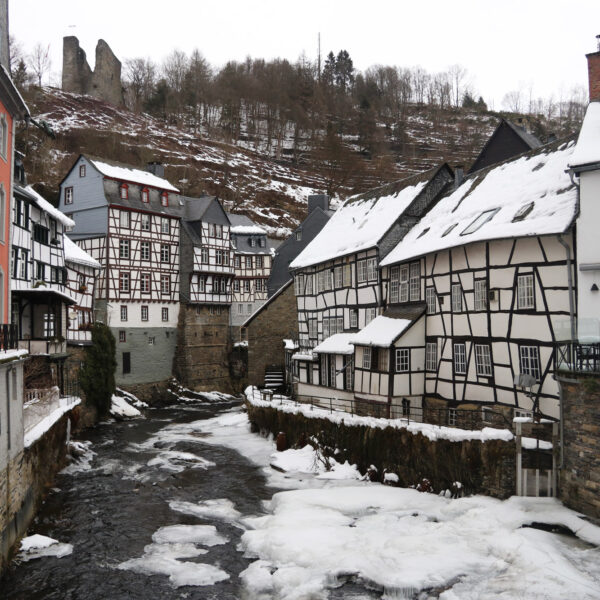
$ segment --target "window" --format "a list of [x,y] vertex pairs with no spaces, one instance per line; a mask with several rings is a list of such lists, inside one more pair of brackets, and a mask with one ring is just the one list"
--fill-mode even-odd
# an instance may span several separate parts
[[168,275],[161,275],[161,294],[170,294],[170,276]]
[[406,348],[396,348],[395,365],[395,371],[398,373],[402,373],[409,372],[410,368],[410,350]]
[[247,256],[245,259],[245,264],[246,268],[251,269],[252,269],[253,265],[253,261],[251,256]]
[[493,420],[493,412],[491,408],[489,407],[482,407],[481,410],[481,414],[482,422],[487,424],[491,424]]
[[239,279],[234,279],[233,284],[233,291],[235,292],[239,292],[240,290],[240,283]]
[[351,286],[351,265],[349,264],[345,264],[343,268],[343,287],[347,287]]
[[222,277],[220,283],[220,289],[221,293],[227,293],[227,285],[228,279],[224,277]]
[[141,320],[144,321],[148,321],[149,317],[148,306],[146,305],[142,305],[141,308]]
[[43,315],[43,319],[44,337],[49,338],[56,336],[56,318],[54,313],[48,312]]
[[479,311],[486,310],[487,308],[488,297],[487,296],[487,283],[485,279],[474,280],[474,310]]
[[5,113],[0,116],[0,154],[6,161],[8,156],[8,124]]
[[256,239],[254,237],[250,237],[249,240],[251,248],[252,247],[256,247]]
[[150,231],[151,229],[151,216],[147,214],[142,214],[141,217],[141,230],[144,231]]
[[296,241],[301,241],[302,237],[302,230],[300,229],[295,232],[295,237]]
[[401,265],[399,269],[399,302],[408,302],[409,298],[409,265]]
[[266,247],[266,240],[264,238],[260,238],[259,241],[259,246],[262,247]]
[[216,225],[215,226],[215,237],[220,238],[222,238],[222,226],[218,224]]
[[256,256],[255,261],[256,259],[256,268],[263,268],[263,257],[261,256]]
[[451,225],[443,232],[442,237],[443,237],[447,236],[450,232],[454,230],[458,223],[455,223]]
[[375,308],[367,308],[366,311],[365,321],[365,325],[369,324],[372,321],[376,318],[377,314],[377,309]]
[[387,372],[389,369],[389,350],[387,349],[379,348],[377,353],[378,359],[378,371],[383,372]]
[[34,241],[47,245],[49,240],[49,229],[37,223],[35,223],[33,229],[33,237]]
[[45,264],[39,261],[36,261],[36,279],[42,281],[46,280],[45,279]]
[[463,343],[456,343],[453,348],[454,352],[454,370],[455,374],[466,374],[466,345]]
[[120,330],[119,333],[119,342],[122,342],[120,343],[126,342],[126,332],[122,330]]
[[467,235],[473,233],[482,227],[486,223],[491,220],[500,209],[501,208],[495,208],[483,212],[477,217],[462,231],[460,235]]
[[317,292],[327,291],[331,289],[332,281],[332,272],[329,270],[318,271],[320,272],[317,275]]
[[449,408],[448,411],[448,426],[452,426],[452,427],[456,426],[457,422],[458,412],[457,414],[457,409],[453,408]]
[[391,303],[397,303],[399,300],[399,267],[392,267],[390,270],[390,289],[389,294]]
[[366,260],[362,260],[357,262],[358,275],[357,277],[358,283],[363,283],[367,281],[367,262]]
[[123,210],[119,212],[119,217],[120,227],[123,228],[129,229],[130,227],[130,212],[125,210]]
[[316,339],[318,336],[318,329],[317,325],[318,323],[317,319],[313,318],[308,320],[308,334],[310,339]]
[[421,299],[420,288],[420,262],[415,262],[410,264],[410,280],[409,284],[410,290],[410,301],[418,301]]
[[240,303],[239,305],[238,303],[238,314],[242,315],[243,313],[244,315],[244,305]]
[[121,184],[120,187],[120,198],[123,199],[128,199],[128,188],[127,184]]
[[302,295],[304,291],[304,275],[302,274],[297,274],[294,281],[295,285],[295,295],[298,296]]
[[53,283],[58,283],[58,271],[57,267],[51,266],[50,269],[50,282]]
[[354,329],[358,328],[358,309],[350,309],[350,328]]
[[252,304],[247,304],[247,314],[252,314]]
[[249,279],[245,279],[244,282],[244,291],[246,292],[250,292],[250,281]]
[[437,342],[431,342],[426,344],[426,356],[425,365],[426,371],[437,371]]
[[456,313],[462,312],[463,308],[462,299],[462,288],[460,284],[453,284],[451,288],[451,302],[452,312],[458,312]]
[[[14,198],[13,207],[13,221],[15,225],[28,229],[29,229],[29,204],[17,198]],[[5,202],[6,197],[3,185],[0,188],[0,202],[4,208],[6,205]],[[0,222],[4,222],[3,214],[5,209],[3,209],[0,215]],[[2,234],[0,231],[0,237]]]
[[141,191],[141,201],[144,203],[149,203],[149,191],[147,188],[143,188]]
[[313,281],[314,277],[313,274],[309,274],[304,278],[306,279],[305,294],[305,295],[309,295],[313,294]]
[[371,364],[372,348],[370,347],[364,347],[363,350],[363,359],[362,363],[363,369],[370,370],[371,368]]
[[490,345],[484,344],[486,345],[475,345],[475,354],[476,372],[478,376],[485,376],[487,377],[492,375],[492,370],[490,349]]
[[339,266],[334,268],[334,287],[335,289],[339,289],[343,287],[343,270],[342,266]]
[[161,262],[166,262],[167,264],[170,260],[170,249],[169,245],[163,244],[161,244],[161,248],[160,252]]
[[161,312],[161,318],[163,322],[165,322],[169,320],[169,311],[168,307],[162,307]]
[[262,292],[263,287],[263,283],[262,279],[256,279],[255,284],[255,291],[258,292]]
[[161,221],[161,233],[164,234],[169,234],[170,232],[170,219],[166,218],[162,218]]
[[121,305],[120,308],[120,320],[124,322],[128,321],[128,307],[125,305]]
[[520,366],[522,374],[528,374],[534,377],[538,382],[540,378],[540,371],[539,350],[537,346],[521,346],[519,350],[520,354]]
[[146,261],[150,260],[150,242],[146,241],[142,241],[140,244],[140,259]]
[[119,258],[122,259],[128,259],[130,256],[130,240],[128,239],[120,239],[119,242]]
[[169,203],[169,197],[167,192],[165,191],[161,193],[161,205],[164,207],[168,207]]
[[148,344],[151,345],[155,345],[155,336],[149,336],[148,339]]
[[131,371],[131,363],[130,356],[131,358],[130,352],[123,352],[122,355],[122,370],[123,374],[129,374]]
[[534,207],[535,202],[531,202],[524,205],[520,208],[518,210],[513,217],[512,222],[522,221],[530,214]]
[[151,281],[149,273],[142,273],[140,276],[140,289],[141,293],[150,293],[150,281]]
[[239,255],[235,255],[234,260],[234,267],[237,268],[241,268],[241,258]]
[[26,280],[28,279],[28,251],[21,249],[20,254],[21,255],[18,272],[20,278]]
[[216,265],[222,265],[223,263],[223,250],[218,249],[216,250],[215,259]]
[[199,276],[198,279],[198,291],[201,292],[205,292],[206,288],[206,280],[205,276]]
[[378,279],[377,264],[377,260],[374,258],[369,258],[367,261],[367,279],[370,281],[375,281]]
[[434,287],[427,287],[425,291],[426,305],[426,310],[427,314],[435,314],[437,309],[436,294]]
[[119,275],[119,291],[122,292],[129,292],[130,290],[130,274],[127,272],[121,272]]
[[72,204],[73,202],[73,187],[66,187],[65,189],[64,198],[64,202],[67,206],[67,204]]
[[87,165],[83,164],[79,166],[79,177],[82,178],[86,176],[86,166]]
[[411,403],[409,399],[403,398],[402,401],[402,417],[405,418],[409,418],[410,416],[410,407]]
[[518,276],[517,281],[517,309],[534,309],[534,287],[533,274],[524,275]]
[[201,263],[204,264],[208,264],[209,260],[209,252],[208,248],[202,247],[201,250]]

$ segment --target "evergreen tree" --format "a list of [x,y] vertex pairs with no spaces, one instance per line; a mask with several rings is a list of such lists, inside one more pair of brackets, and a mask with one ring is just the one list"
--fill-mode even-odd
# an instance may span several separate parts
[[97,408],[99,416],[103,417],[109,415],[112,395],[115,391],[116,347],[115,340],[109,328],[101,323],[95,323],[92,329],[92,344],[86,350],[85,362],[80,371],[80,383],[87,401]]
[[354,82],[354,71],[353,62],[349,54],[346,50],[340,50],[335,60],[335,83],[342,92],[348,91],[352,86]]

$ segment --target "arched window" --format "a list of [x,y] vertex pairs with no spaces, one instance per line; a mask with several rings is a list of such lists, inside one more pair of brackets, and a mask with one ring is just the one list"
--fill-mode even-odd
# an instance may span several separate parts
[[123,199],[128,199],[128,185],[124,183],[120,185],[120,198]]

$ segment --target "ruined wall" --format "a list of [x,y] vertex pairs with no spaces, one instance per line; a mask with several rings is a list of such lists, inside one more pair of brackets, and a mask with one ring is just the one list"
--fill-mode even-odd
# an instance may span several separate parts
[[229,306],[221,305],[221,314],[215,314],[216,306],[182,304],[180,306],[176,349],[173,370],[174,375],[183,386],[198,391],[211,391],[234,392],[230,374],[228,357],[231,346],[229,327]]
[[257,407],[246,402],[249,418],[254,430],[275,434],[285,432],[288,445],[305,444],[312,437],[318,439],[320,447],[343,450],[334,457],[341,462],[347,460],[363,473],[373,464],[377,469],[377,477],[381,480],[385,471],[396,473],[399,478],[398,485],[405,487],[416,485],[425,478],[430,481],[435,492],[451,488],[454,482],[461,482],[465,494],[487,494],[503,499],[514,494],[516,466],[516,443],[497,440],[486,441],[470,440],[458,442],[446,440],[431,441],[421,434],[413,434],[404,429],[388,427],[384,429],[338,424],[325,419],[308,419],[302,415],[287,413],[268,407]]
[[11,547],[24,535],[41,502],[47,486],[51,485],[54,477],[64,464],[67,450],[66,442],[69,414],[62,417],[43,437],[11,459],[8,466],[0,475],[0,574],[6,565]]
[[117,105],[124,105],[123,91],[121,81],[121,63],[104,40],[99,40],[96,49],[96,61],[94,71],[90,70],[85,51],[80,47],[78,38],[74,36],[63,37],[63,54],[62,87],[64,91],[80,94],[88,94],[101,100]]
[[567,506],[600,521],[600,378],[583,378],[576,383],[561,382],[563,392],[564,464],[560,472],[559,497]]

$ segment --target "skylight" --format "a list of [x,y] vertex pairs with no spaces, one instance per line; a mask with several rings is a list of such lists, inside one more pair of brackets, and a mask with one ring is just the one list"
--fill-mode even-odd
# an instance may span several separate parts
[[482,212],[479,216],[475,218],[467,228],[462,231],[460,235],[465,235],[473,233],[482,227],[486,223],[491,220],[500,209],[501,208],[496,208]]
[[457,225],[459,223],[455,223],[451,225],[443,232],[442,237],[444,237],[448,235]]
[[511,222],[522,221],[530,214],[534,207],[534,203],[533,201],[529,203],[522,206],[515,214]]
[[429,226],[422,231],[418,237],[419,238],[423,237],[430,229]]

